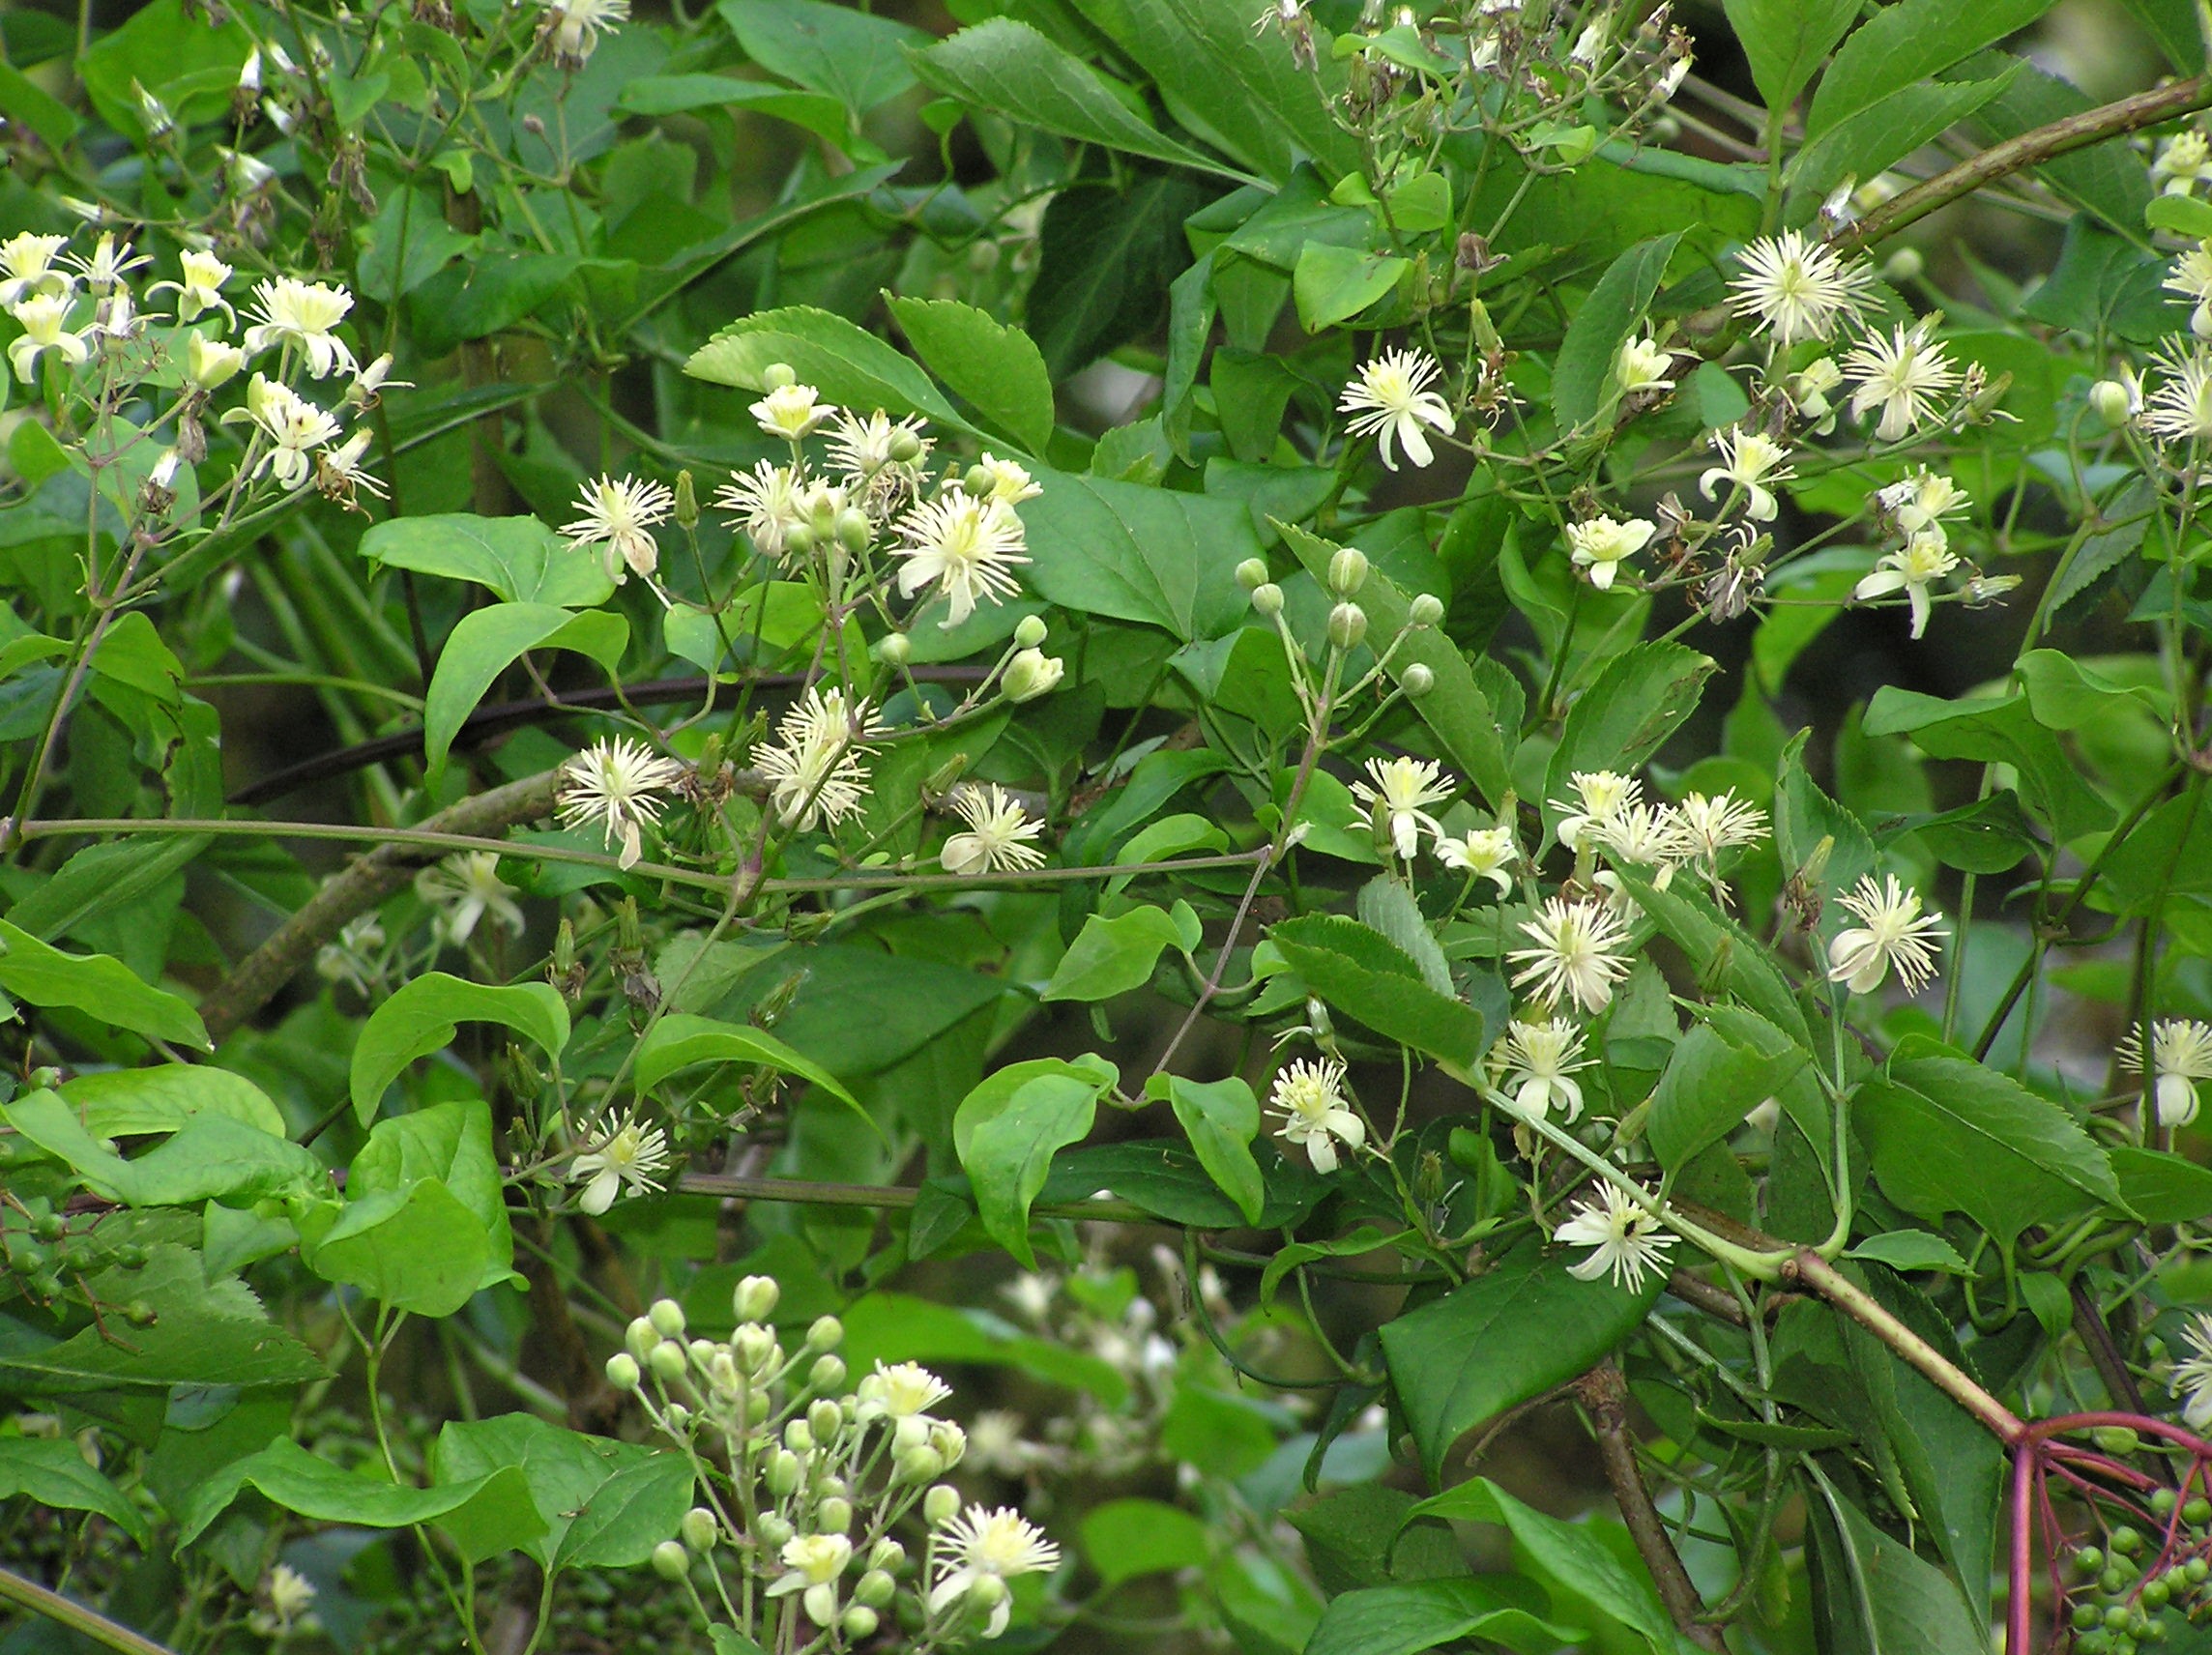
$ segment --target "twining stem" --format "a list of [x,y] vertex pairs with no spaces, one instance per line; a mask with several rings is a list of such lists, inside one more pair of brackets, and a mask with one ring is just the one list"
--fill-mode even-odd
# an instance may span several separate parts
[[2212,104],[2212,75],[2198,75],[2052,122],[1995,145],[1882,203],[1835,238],[1839,251],[1871,247],[1920,218],[2005,176],[2111,137],[2119,136]]
[[170,1648],[7,1569],[0,1566],[0,1598],[37,1613],[123,1655],[176,1655]]

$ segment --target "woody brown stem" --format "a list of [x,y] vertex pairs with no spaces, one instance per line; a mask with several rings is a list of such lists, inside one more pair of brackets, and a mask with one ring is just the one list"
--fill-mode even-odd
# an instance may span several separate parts
[[1662,1602],[1678,1631],[1701,1647],[1720,1655],[1727,1648],[1719,1628],[1703,1621],[1703,1603],[1679,1557],[1653,1502],[1637,1461],[1635,1440],[1626,1423],[1626,1383],[1616,1364],[1609,1359],[1578,1379],[1575,1388],[1590,1418],[1606,1479],[1639,1553],[1657,1587]]
[[1998,179],[2090,145],[2212,105],[2212,75],[2199,75],[2057,120],[2001,142],[1893,197],[1840,233],[1834,242],[1839,250],[1855,250],[1875,245],[1911,223]]
[[[349,922],[401,889],[422,866],[439,859],[442,853],[413,845],[386,844],[365,855],[330,882],[246,959],[202,1002],[199,1009],[211,1039],[218,1042],[255,1014]],[[549,770],[462,800],[420,824],[422,831],[472,835],[491,832],[550,814],[561,772]]]

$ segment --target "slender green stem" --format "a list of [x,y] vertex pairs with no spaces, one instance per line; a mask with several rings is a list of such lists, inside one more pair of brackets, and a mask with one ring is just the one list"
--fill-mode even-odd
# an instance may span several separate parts
[[40,1615],[124,1655],[177,1655],[168,1647],[1,1566],[0,1598]]

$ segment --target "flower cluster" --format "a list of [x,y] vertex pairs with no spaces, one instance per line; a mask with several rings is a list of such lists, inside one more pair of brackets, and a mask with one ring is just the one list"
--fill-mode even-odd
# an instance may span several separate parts
[[[289,494],[313,484],[329,497],[356,509],[362,493],[381,498],[385,488],[364,466],[370,439],[366,428],[346,436],[336,412],[305,395],[299,384],[343,374],[350,382],[340,406],[371,407],[390,380],[390,356],[362,366],[340,333],[354,301],[343,286],[278,276],[255,283],[245,327],[225,291],[236,272],[204,247],[183,251],[177,276],[133,291],[132,276],[151,261],[111,231],[102,231],[90,251],[72,252],[68,236],[22,230],[0,243],[0,304],[22,330],[7,349],[12,372],[20,384],[45,382],[67,396],[106,403],[127,387],[174,387],[169,408],[131,441],[151,446],[154,431],[169,428],[168,446],[145,461],[137,528],[143,544],[162,538],[186,471],[207,457],[207,413],[217,392],[252,366],[242,402],[218,416],[219,425],[243,427],[245,454],[219,498],[234,515],[253,483],[265,478]],[[166,308],[140,308],[163,295],[174,295]]]
[[730,1624],[758,1646],[844,1650],[867,1643],[888,1624],[906,1647],[926,1651],[1000,1637],[1012,1620],[1012,1582],[1058,1568],[1060,1549],[1015,1509],[970,1503],[943,1477],[969,1455],[969,1433],[939,1410],[950,1388],[917,1363],[877,1364],[854,1385],[837,1349],[844,1333],[835,1317],[819,1317],[791,1350],[771,1323],[780,1296],[773,1279],[753,1275],[733,1290],[734,1329],[726,1340],[689,1337],[684,1308],[664,1298],[627,1326],[625,1350],[609,1359],[606,1378],[617,1390],[635,1395],[655,1428],[692,1461],[700,1501],[652,1557],[661,1576],[684,1584],[703,1623]]

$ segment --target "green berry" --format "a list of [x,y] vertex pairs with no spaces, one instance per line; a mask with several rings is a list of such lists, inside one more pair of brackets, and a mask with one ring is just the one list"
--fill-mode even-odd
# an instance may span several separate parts
[[2105,1570],[2099,1578],[2098,1585],[2107,1596],[2115,1596],[2124,1591],[2133,1575],[2131,1571],[2116,1563]]
[[67,1233],[67,1220],[60,1213],[48,1212],[38,1216],[33,1223],[33,1233],[43,1241],[51,1242],[59,1239]]
[[2114,1603],[2104,1609],[2102,1619],[2105,1626],[2111,1631],[2116,1633],[2125,1630],[2129,1625],[2133,1612],[2126,1604]]
[[2109,1538],[2109,1543],[2112,1552],[2123,1556],[2131,1556],[2141,1549],[2144,1539],[2139,1532],[2129,1526],[2123,1526],[2112,1531]]
[[2075,1570],[2083,1575],[2094,1575],[2104,1566],[2105,1558],[2101,1550],[2093,1546],[2077,1549],[2072,1555],[2071,1562]]
[[2141,1636],[2142,1640],[2148,1642],[2163,1642],[2168,1635],[2168,1624],[2163,1617],[2149,1621]]
[[2173,1490],[2162,1488],[2153,1493],[2148,1503],[2153,1513],[2162,1517],[2166,1516],[2173,1510],[2177,1497]]
[[2155,1610],[2164,1608],[2170,1598],[2170,1589],[2162,1577],[2146,1582],[2141,1590],[2139,1600],[2146,1610]]
[[2100,1628],[2082,1632],[2075,1640],[2073,1647],[2077,1655],[2110,1655],[2111,1644],[2110,1636]]
[[2102,1612],[2095,1605],[2084,1602],[2076,1604],[2072,1611],[2072,1624],[2078,1631],[2084,1631],[2102,1625]]
[[2201,1524],[2212,1520],[2212,1500],[2200,1495],[2193,1498],[2183,1504],[2181,1512],[2184,1522],[2194,1524]]
[[2199,1584],[2212,1575],[2212,1562],[2201,1556],[2189,1558],[2182,1566],[2182,1571],[2187,1581],[2193,1584]]

